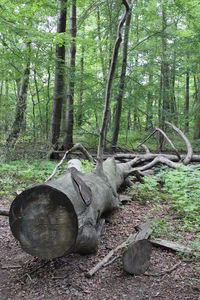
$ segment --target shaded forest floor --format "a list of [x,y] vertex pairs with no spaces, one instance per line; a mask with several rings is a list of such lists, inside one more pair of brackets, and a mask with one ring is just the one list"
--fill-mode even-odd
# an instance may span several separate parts
[[[174,211],[169,206],[166,202],[158,205],[151,202],[142,204],[132,200],[114,212],[106,218],[106,223],[101,238],[99,249],[97,255],[83,256],[75,254],[53,260],[51,262],[35,258],[23,252],[16,243],[10,231],[8,221],[6,217],[0,217],[0,247],[1,251],[0,262],[0,299],[69,299],[174,299],[200,299],[200,263],[199,259],[185,258],[171,252],[157,248],[153,248],[149,273],[154,274],[159,276],[146,275],[134,276],[125,274],[123,270],[121,260],[118,259],[108,266],[98,271],[91,280],[85,277],[85,272],[93,266],[112,249],[123,241],[133,231],[133,227],[149,217],[158,216],[162,219],[167,216],[172,230],[170,238],[176,240],[176,232],[182,223],[180,216]],[[185,245],[189,244],[195,237],[191,234],[182,233]],[[1,199],[1,208],[8,208],[8,201]],[[165,272],[174,266],[180,261],[179,267],[170,273]],[[158,275],[164,271],[164,275],[160,276]]]

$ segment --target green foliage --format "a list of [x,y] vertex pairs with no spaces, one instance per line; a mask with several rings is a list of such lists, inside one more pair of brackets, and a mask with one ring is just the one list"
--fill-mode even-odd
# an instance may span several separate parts
[[93,168],[94,170],[94,164],[90,162],[87,160],[81,160],[82,164],[82,167],[81,168],[83,173],[87,173],[91,171]]
[[[18,161],[13,161],[8,163],[0,164],[0,175],[1,173],[0,182],[0,197],[4,196],[10,199],[11,199],[23,190],[30,185],[34,183],[44,182],[52,172],[56,164],[57,163],[45,160],[36,160],[31,162],[27,160],[22,160]],[[61,172],[61,170],[58,171]]]
[[[187,167],[181,168],[174,170],[164,167],[161,172],[157,173],[155,177],[146,176],[144,179],[144,183],[140,183],[133,186],[130,190],[130,194],[141,203],[152,201],[158,202],[159,201],[168,201],[171,207],[181,214],[184,222],[184,229],[189,230],[198,229],[200,225],[200,170],[197,168],[191,167]],[[163,220],[160,220],[157,225],[158,230],[163,229]],[[159,184],[160,181],[165,183],[162,188]]]
[[192,167],[179,168],[181,169],[171,170],[167,169],[162,172],[161,176],[163,177],[165,184],[164,183],[163,193],[169,196],[170,205],[182,214],[184,218],[186,227],[190,227],[192,223],[197,229],[200,224],[200,170]]
[[160,199],[160,195],[158,189],[158,179],[155,177],[148,176],[144,177],[144,183],[141,183],[133,185],[130,189],[130,193],[134,199],[136,199],[141,203],[143,203],[148,202],[152,200],[155,201],[159,201]]

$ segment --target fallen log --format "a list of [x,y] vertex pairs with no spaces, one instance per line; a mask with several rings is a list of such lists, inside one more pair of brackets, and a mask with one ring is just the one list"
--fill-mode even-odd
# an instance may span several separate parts
[[[159,155],[161,154],[155,153],[143,153],[145,154],[137,153],[119,153],[114,155],[115,159],[120,161],[123,160],[131,160],[137,157],[143,159],[143,162],[151,161]],[[178,162],[179,160],[177,156],[173,154],[169,154],[163,153],[161,155],[166,158],[174,162]],[[200,162],[200,155],[197,154],[193,154],[190,162]],[[184,160],[186,157],[187,156],[183,154],[179,156],[181,156],[181,160]]]
[[57,257],[73,252],[84,253],[92,253],[96,251],[98,246],[98,226],[101,215],[105,212],[113,209],[119,205],[119,199],[117,191],[125,179],[125,175],[132,167],[135,161],[126,163],[116,164],[114,158],[109,158],[103,163],[102,168],[96,168],[91,173],[84,174],[74,167],[70,167],[65,174],[55,180],[51,176],[51,179],[43,184],[32,187],[24,191],[14,199],[10,208],[9,215],[10,228],[14,236],[20,243],[23,250],[34,256],[51,259]]

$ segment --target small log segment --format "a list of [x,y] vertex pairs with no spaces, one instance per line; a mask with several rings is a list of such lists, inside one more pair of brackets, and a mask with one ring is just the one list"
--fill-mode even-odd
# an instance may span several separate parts
[[130,274],[135,275],[144,274],[147,270],[149,268],[152,249],[151,243],[147,240],[151,234],[153,230],[152,225],[153,225],[153,221],[151,220],[141,225],[134,227],[137,231],[137,233],[132,236],[131,241],[131,242],[128,247],[124,252],[122,258],[124,271]]
[[[125,248],[130,245],[142,240],[148,239],[152,232],[152,227],[154,220],[150,220],[145,223],[135,227],[136,233],[132,234],[122,243],[112,250],[98,263],[90,270],[85,274],[87,278],[88,277],[92,277],[98,270],[106,265],[108,265],[111,258],[121,249]],[[136,246],[137,248],[137,246],[141,248],[143,242]],[[150,255],[151,250],[150,248],[152,247],[149,247],[149,255]],[[146,246],[146,250],[148,250],[148,246]],[[148,264],[146,258],[146,265]],[[147,258],[148,255],[146,255],[147,259],[148,257]]]
[[147,270],[149,268],[152,249],[151,243],[147,240],[143,239],[132,243],[128,246],[128,248],[123,254],[122,261],[123,259],[123,267],[124,271],[130,274],[135,275],[144,274]]
[[98,244],[98,235],[99,223],[102,213],[116,208],[119,204],[119,199],[117,191],[125,179],[125,175],[132,167],[133,161],[126,163],[116,164],[114,158],[108,158],[103,164],[101,169],[96,168],[90,173],[84,174],[78,170],[81,164],[73,163],[69,163],[70,167],[65,174],[55,180],[52,176],[44,183],[30,188],[24,191],[14,199],[10,207],[9,216],[10,227],[14,236],[20,243],[23,250],[34,256],[50,259],[62,256],[71,252],[86,253],[93,253],[97,250]]

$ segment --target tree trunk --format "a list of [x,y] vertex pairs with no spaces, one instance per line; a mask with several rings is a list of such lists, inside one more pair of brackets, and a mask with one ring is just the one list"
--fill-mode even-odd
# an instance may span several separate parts
[[28,51],[26,65],[22,76],[21,83],[18,95],[15,114],[15,118],[12,127],[11,132],[7,139],[6,144],[6,148],[8,149],[13,148],[18,138],[20,132],[22,128],[25,115],[26,105],[27,93],[29,82],[30,69],[30,65],[31,53],[30,55],[31,49],[31,45],[29,42],[26,46]]
[[105,212],[117,207],[119,203],[119,199],[117,194],[117,190],[124,181],[125,175],[131,170],[132,162],[119,164],[116,164],[114,158],[109,158],[103,164],[103,169],[96,169],[86,175],[79,171],[80,167],[80,162],[75,165],[73,161],[66,173],[57,180],[52,179],[43,184],[35,186],[26,190],[16,197],[11,206],[9,214],[10,227],[13,234],[20,243],[24,251],[34,256],[50,259],[61,256],[74,251],[81,253],[92,253],[96,251],[98,246],[98,236],[97,232],[100,216]]
[[72,0],[72,3],[70,7],[70,31],[71,41],[69,46],[68,59],[68,85],[67,90],[66,109],[65,122],[64,126],[65,128],[65,132],[63,144],[64,149],[70,149],[73,145],[73,134],[74,112],[74,96],[75,74],[75,68],[76,46],[76,40],[75,42],[76,36],[76,0]]
[[[62,105],[65,94],[65,43],[63,40],[62,45],[57,44],[56,47],[56,64],[55,73],[54,90],[53,101],[52,114],[50,132],[50,143],[56,150],[58,146],[58,140],[60,135],[61,113],[62,109]],[[58,0],[58,13],[57,28],[57,32],[58,34],[67,32],[66,31],[66,24],[67,4],[67,0]]]
[[149,79],[148,92],[147,97],[146,114],[146,124],[145,129],[146,131],[153,128],[153,124],[152,121],[153,117],[152,112],[152,107],[153,101],[152,92],[153,76],[152,71],[150,68]]
[[[200,139],[200,76],[199,74],[198,79],[197,95],[196,100],[197,100],[196,105],[195,121],[194,134],[194,139]],[[200,64],[199,66],[199,72],[200,70]]]
[[188,133],[189,131],[189,71],[187,68],[186,75],[186,88],[185,103],[185,132]]
[[[105,145],[106,129],[108,121],[109,114],[110,108],[110,101],[112,88],[112,84],[116,67],[119,49],[122,39],[121,34],[121,30],[125,22],[130,9],[130,8],[126,0],[122,1],[126,9],[126,10],[121,19],[118,26],[117,35],[113,51],[111,63],[106,88],[105,99],[104,106],[104,110],[102,120],[102,125],[101,125],[99,141],[98,150],[97,156],[99,161],[101,161],[103,157],[104,145]],[[133,0],[132,1],[131,7],[133,3]]]
[[85,52],[83,44],[82,46],[82,50],[80,63],[81,71],[80,88],[79,101],[77,115],[77,123],[78,127],[81,127],[82,126],[83,118],[83,111],[82,113],[83,107],[82,108],[83,102],[83,96],[84,80],[84,54]]
[[114,122],[114,126],[111,143],[111,148],[114,149],[116,148],[118,139],[118,136],[120,128],[120,123],[122,107],[122,100],[124,92],[125,81],[126,73],[127,61],[128,41],[131,18],[131,11],[129,11],[128,15],[127,15],[125,27],[124,40],[123,53],[122,66],[118,92],[117,99],[115,114]]

